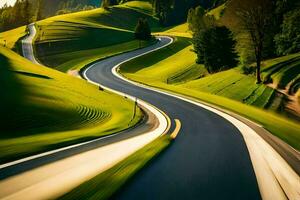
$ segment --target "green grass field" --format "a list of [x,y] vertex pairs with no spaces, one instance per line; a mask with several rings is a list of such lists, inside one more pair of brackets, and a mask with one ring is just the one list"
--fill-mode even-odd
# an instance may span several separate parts
[[[207,73],[203,66],[195,64],[195,54],[191,51],[192,45],[181,46],[190,39],[178,37],[175,43],[166,48],[133,60],[123,64],[120,68],[120,72],[125,76],[132,80],[156,87],[168,90],[198,99],[222,107],[240,114],[261,124],[271,132],[285,141],[298,150],[300,149],[300,126],[298,122],[286,118],[275,112],[276,108],[269,106],[274,94],[275,90],[263,85],[259,85],[255,84],[255,76],[242,74],[239,67],[211,75]],[[272,63],[272,65],[263,69],[272,68],[279,62],[270,60],[265,63],[266,66]],[[263,110],[260,108],[264,108],[272,110]],[[147,62],[143,61],[150,60]]]
[[[128,128],[128,125],[133,115],[133,103],[122,97],[118,96],[106,91],[99,91],[97,87],[77,78],[64,74],[48,68],[35,65],[11,51],[2,47],[0,48],[1,64],[1,87],[3,94],[0,100],[1,110],[1,124],[0,157],[2,162],[22,157],[86,140],[113,133]],[[139,121],[142,115],[139,109],[138,114],[130,125],[133,125]]]

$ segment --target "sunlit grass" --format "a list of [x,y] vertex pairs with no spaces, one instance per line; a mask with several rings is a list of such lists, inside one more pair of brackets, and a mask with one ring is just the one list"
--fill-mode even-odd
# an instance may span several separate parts
[[19,53],[21,53],[19,48],[21,44],[18,44],[18,41],[23,37],[26,35],[26,27],[24,26],[17,28],[9,31],[3,32],[0,33],[0,46],[2,46],[6,45],[7,48],[12,49]]
[[[87,53],[82,50],[93,50],[92,54],[96,53],[98,57],[102,58],[106,56],[134,49],[132,45],[138,46],[137,41],[134,41],[134,36],[133,32],[139,18],[146,18],[153,29],[160,27],[158,20],[149,14],[152,9],[150,2],[133,1],[120,5],[112,7],[107,10],[101,8],[92,10],[57,16],[43,20],[37,23],[38,31],[38,35],[36,39],[36,52],[39,60],[48,66],[57,67],[66,71],[69,59],[76,59],[79,57],[71,57],[74,55],[74,51],[79,53],[75,56]],[[86,58],[89,60],[95,60],[92,58]],[[63,65],[62,67],[58,67],[58,65]],[[52,58],[58,58],[57,60]],[[71,68],[77,68],[76,66]]]
[[[1,66],[12,70],[7,72],[16,79],[19,84],[18,88],[23,89],[19,94],[15,94],[14,98],[18,99],[18,104],[10,105],[10,102],[1,102],[2,106],[13,108],[6,113],[2,112],[1,117],[3,123],[1,127],[0,153],[1,163],[10,160],[51,149],[113,133],[127,128],[133,115],[133,103],[124,98],[106,91],[99,91],[97,87],[88,83],[83,80],[69,76],[51,69],[35,65],[8,49],[0,48],[0,53],[4,55],[7,59],[9,66]],[[16,84],[15,79],[10,85],[9,80],[5,84],[0,86],[7,95],[10,95],[11,84]],[[134,125],[140,118],[142,114],[139,109],[136,117],[130,125]],[[2,97],[0,101],[5,101]]]

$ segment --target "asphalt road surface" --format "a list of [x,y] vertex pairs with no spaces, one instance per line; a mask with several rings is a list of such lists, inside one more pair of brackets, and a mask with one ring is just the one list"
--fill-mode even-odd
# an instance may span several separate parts
[[121,190],[113,199],[126,199],[130,200],[137,199],[186,199],[244,199],[261,199],[255,175],[246,145],[242,136],[236,128],[229,122],[223,118],[209,111],[195,105],[173,97],[133,85],[120,79],[113,75],[112,71],[112,67],[130,58],[149,51],[170,42],[170,38],[163,37],[158,43],[152,46],[109,58],[92,65],[86,72],[86,76],[91,80],[105,86],[131,95],[148,102],[165,112],[172,120],[177,119],[181,120],[182,127],[180,132],[174,143],[148,166],[142,170],[124,187]]

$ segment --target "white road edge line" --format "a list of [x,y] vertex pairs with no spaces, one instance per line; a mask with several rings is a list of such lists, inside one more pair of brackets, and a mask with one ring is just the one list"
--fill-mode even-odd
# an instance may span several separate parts
[[[136,86],[174,97],[201,107],[214,113],[222,117],[231,123],[239,130],[243,137],[247,146],[253,166],[256,176],[261,195],[263,200],[290,199],[300,199],[300,179],[298,175],[282,157],[261,137],[251,128],[249,126],[228,114],[209,106],[175,94],[165,91],[164,91],[129,80],[117,72],[119,67],[124,63],[142,55],[133,57],[119,64],[112,69],[112,73],[117,77]],[[173,43],[173,38],[166,36],[159,36],[170,38]]]

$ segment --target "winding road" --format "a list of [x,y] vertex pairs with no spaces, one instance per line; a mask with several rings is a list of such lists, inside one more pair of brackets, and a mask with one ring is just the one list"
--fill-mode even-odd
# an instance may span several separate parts
[[258,126],[250,121],[243,122],[223,112],[182,97],[137,84],[122,77],[117,72],[118,66],[126,61],[166,46],[173,42],[171,37],[159,37],[159,42],[154,45],[100,61],[87,68],[83,73],[84,77],[90,81],[123,93],[131,95],[146,101],[164,111],[172,120],[179,119],[182,125],[179,135],[173,145],[141,172],[113,198],[118,199],[215,199],[297,199],[300,195],[300,186],[299,177],[280,155],[248,125]]
[[[299,197],[299,177],[279,155],[260,137],[250,127],[233,117],[221,111],[182,97],[151,89],[126,80],[116,73],[118,65],[136,57],[166,46],[173,42],[171,37],[159,37],[159,41],[151,46],[105,59],[91,65],[83,72],[83,76],[91,82],[138,98],[155,106],[168,115],[172,122],[176,119],[180,120],[182,126],[178,136],[171,146],[158,157],[148,166],[142,170],[128,183],[121,190],[113,199],[209,199],[293,199]],[[13,170],[24,169],[24,162],[11,166]],[[46,156],[39,159],[46,160],[50,158]],[[263,154],[267,155],[271,160],[269,161]],[[28,165],[25,171],[31,171]],[[271,161],[276,166],[269,166]],[[9,169],[5,173],[12,173]]]
[[148,167],[141,172],[130,184],[128,184],[118,196],[117,199],[193,199],[197,198],[210,199],[260,199],[260,194],[248,151],[242,136],[236,128],[229,122],[223,118],[203,108],[173,97],[136,86],[118,78],[112,72],[112,68],[128,59],[139,55],[164,45],[170,43],[171,39],[167,37],[163,37],[158,43],[153,46],[127,53],[98,62],[86,70],[84,74],[90,80],[105,86],[142,99],[159,108],[165,112],[172,119],[178,118],[181,122],[182,128],[178,137],[172,146],[168,149]]

